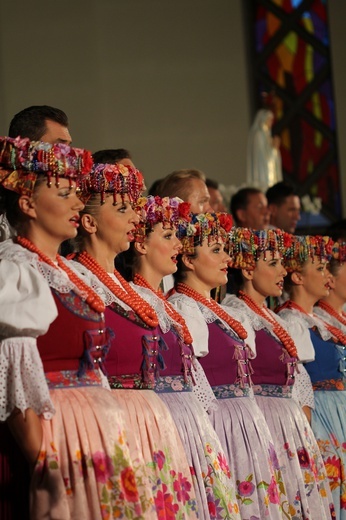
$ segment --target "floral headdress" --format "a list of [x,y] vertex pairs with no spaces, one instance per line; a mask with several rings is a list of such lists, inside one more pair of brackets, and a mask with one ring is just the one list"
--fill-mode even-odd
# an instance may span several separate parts
[[346,263],[346,242],[340,242],[338,241],[333,244],[332,254],[332,258],[336,260],[341,264],[342,263]]
[[183,226],[179,226],[178,235],[182,244],[182,253],[189,254],[195,254],[195,247],[201,245],[206,237],[208,240],[208,244],[216,239],[221,238],[225,243],[228,239],[228,233],[232,227],[233,223],[231,215],[219,212],[217,213],[213,213],[191,214],[188,222]]
[[287,272],[300,271],[307,260],[311,258],[312,262],[319,261],[319,262],[323,261],[327,262],[331,259],[333,250],[334,242],[330,237],[318,235],[306,235],[302,236],[292,236],[292,241],[290,246],[285,250],[284,264]]
[[115,204],[117,194],[120,194],[123,200],[126,193],[128,195],[130,202],[136,202],[141,195],[145,188],[144,179],[142,173],[137,169],[127,165],[117,164],[108,164],[96,163],[93,166],[89,177],[84,180],[81,187],[82,195],[82,199],[85,203],[93,193],[99,193],[101,196],[101,205],[105,202],[106,193],[112,193]]
[[153,228],[158,223],[162,223],[163,227],[169,229],[175,227],[176,229],[187,224],[190,212],[190,204],[177,197],[172,198],[166,197],[162,198],[158,196],[140,197],[136,204],[135,209],[141,221],[136,225],[135,240],[137,242],[143,242],[146,236]]
[[59,178],[63,177],[69,179],[71,184],[74,179],[78,184],[81,179],[89,173],[93,162],[92,157],[90,152],[83,149],[73,148],[64,144],[52,144],[28,140],[30,139],[17,137],[16,138],[0,137],[0,183],[7,189],[23,195],[31,195],[33,191],[38,174],[42,173],[46,174],[48,187],[50,186],[54,177],[56,186],[59,186]]
[[270,229],[266,230],[254,230],[246,228],[236,227],[231,230],[229,234],[229,254],[231,258],[228,266],[239,269],[254,269],[261,254],[269,250],[273,256],[278,252],[283,257],[285,248],[291,244],[292,236],[279,229],[274,230]]

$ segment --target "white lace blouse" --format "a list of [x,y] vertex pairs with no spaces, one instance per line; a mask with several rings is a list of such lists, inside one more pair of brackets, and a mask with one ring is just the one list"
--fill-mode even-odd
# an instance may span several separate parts
[[0,244],[0,421],[5,421],[14,409],[18,408],[23,414],[28,407],[33,409],[37,415],[42,415],[49,420],[55,412],[51,401],[41,359],[37,348],[36,337],[45,334],[57,315],[57,310],[49,285],[65,290],[69,290],[69,281],[65,273],[39,262],[37,255],[8,240]]

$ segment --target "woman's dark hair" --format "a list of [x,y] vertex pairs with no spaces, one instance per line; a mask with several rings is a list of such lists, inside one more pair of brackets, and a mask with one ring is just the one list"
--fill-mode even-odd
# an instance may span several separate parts
[[288,272],[286,276],[284,278],[284,291],[288,293],[289,294],[291,294],[292,288],[296,285],[292,280],[292,273],[290,272]]
[[[115,260],[115,267],[126,280],[129,281],[133,280],[134,276],[138,269],[139,263],[139,253],[137,253],[135,248],[134,241],[130,245],[129,249],[118,254]],[[145,233],[146,239],[151,232],[152,232],[152,228],[147,228]]]
[[[5,213],[8,221],[11,226],[18,232],[22,231],[23,227],[27,221],[26,217],[20,209],[18,203],[20,196],[18,193],[0,186],[0,214]],[[33,194],[34,195],[36,190],[42,183],[47,181],[47,176],[38,174]]]
[[132,281],[135,273],[138,262],[137,254],[135,250],[134,243],[131,243],[129,249],[118,254],[115,259],[115,267],[124,278],[128,281]]
[[341,265],[339,261],[333,258],[328,262],[328,269],[333,276],[337,276],[339,269]]
[[[174,274],[173,272],[174,281],[174,285],[176,285],[179,283],[184,283],[186,278],[187,267],[185,265],[182,259],[183,254],[179,254],[177,257],[177,270]],[[186,255],[193,259],[198,257],[197,256],[197,247],[195,247],[195,252],[190,254]]]
[[24,216],[20,210],[18,205],[19,195],[15,192],[6,189],[1,186],[0,189],[0,214],[6,213],[7,219],[12,227],[16,229],[19,227],[23,220]]
[[228,270],[227,292],[227,293],[232,294],[238,295],[240,290],[242,289],[244,284],[244,281],[241,270],[242,269],[230,268]]

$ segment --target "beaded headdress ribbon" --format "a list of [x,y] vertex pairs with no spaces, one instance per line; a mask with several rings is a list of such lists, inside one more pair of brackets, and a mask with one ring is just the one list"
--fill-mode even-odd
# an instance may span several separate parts
[[278,252],[282,257],[286,248],[291,242],[291,235],[279,229],[274,230],[270,229],[266,230],[254,230],[246,228],[237,227],[232,229],[229,234],[229,254],[231,258],[228,266],[239,269],[254,269],[261,254],[269,250],[273,256]]
[[217,213],[213,213],[191,214],[188,222],[184,225],[179,227],[178,236],[182,244],[182,253],[189,254],[195,254],[195,247],[201,245],[206,237],[208,240],[208,244],[212,241],[221,238],[223,242],[226,242],[228,238],[228,233],[232,227],[233,223],[231,215],[219,212]]
[[38,174],[43,173],[47,176],[47,185],[51,187],[52,177],[58,187],[60,177],[68,178],[71,181],[76,180],[78,184],[80,180],[89,173],[93,162],[91,152],[83,149],[75,148],[62,144],[53,144],[31,141],[29,139],[17,137],[16,138],[0,137],[0,183],[7,189],[18,193],[22,195],[31,195],[33,191]]
[[178,197],[171,198],[167,197],[162,198],[158,196],[149,196],[147,197],[140,197],[135,205],[135,209],[140,219],[139,223],[136,225],[135,240],[137,242],[143,242],[146,236],[153,228],[157,223],[162,223],[163,227],[168,229],[175,228],[186,225],[189,219],[190,211],[190,203],[184,202]]
[[101,197],[101,205],[105,202],[106,193],[112,193],[115,204],[116,202],[116,195],[120,194],[123,200],[126,193],[131,202],[136,202],[141,195],[145,188],[144,179],[143,174],[137,169],[127,165],[117,164],[109,164],[95,163],[92,168],[90,176],[83,181],[81,188],[82,193],[81,198],[85,203],[93,193],[99,193]]
[[291,237],[292,239],[290,246],[286,248],[284,259],[284,266],[288,272],[299,271],[301,270],[305,262],[310,258],[314,263],[315,261],[322,262],[327,262],[331,259],[334,245],[333,241],[329,236],[313,235],[296,236],[297,235]]

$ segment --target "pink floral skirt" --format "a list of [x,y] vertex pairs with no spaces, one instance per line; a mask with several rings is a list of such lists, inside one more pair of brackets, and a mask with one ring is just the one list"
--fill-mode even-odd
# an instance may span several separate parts
[[[263,415],[253,397],[249,395],[245,397],[234,397],[218,399],[217,408],[210,411],[210,419],[218,435],[230,465],[231,470],[237,485],[237,496],[242,518],[264,518],[268,520],[280,520],[290,518],[287,505],[287,496],[280,467],[275,450],[273,440]],[[213,388],[217,395],[221,394],[221,389],[231,385],[222,386]]]
[[128,438],[131,453],[139,452],[146,465],[145,486],[152,494],[156,510],[157,511],[147,518],[192,520],[198,518],[196,498],[189,464],[178,432],[169,410],[159,397],[151,390],[116,389],[111,391],[115,400],[124,411]]
[[151,493],[147,498],[140,461],[132,461],[124,430],[124,418],[121,408],[115,404],[111,391],[98,386],[90,387],[66,388],[51,390],[51,396],[56,412],[52,420],[42,420],[43,434],[42,447],[33,476],[31,484],[31,517],[35,519],[94,520],[117,518],[146,518],[143,508],[148,511],[154,507]]
[[328,520],[335,517],[334,507],[324,464],[316,440],[303,411],[291,397],[277,397],[262,394],[271,386],[280,389],[274,385],[258,385],[254,387],[256,394],[256,400],[263,413],[273,438],[286,489],[290,514],[294,519],[313,520]]

